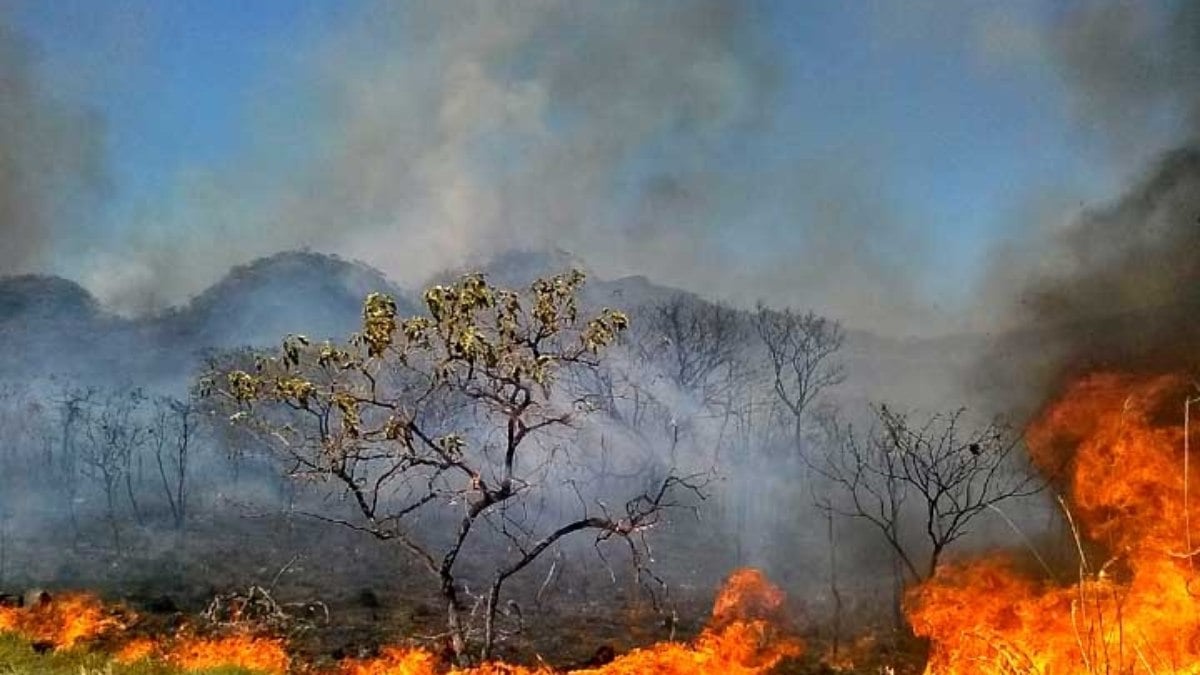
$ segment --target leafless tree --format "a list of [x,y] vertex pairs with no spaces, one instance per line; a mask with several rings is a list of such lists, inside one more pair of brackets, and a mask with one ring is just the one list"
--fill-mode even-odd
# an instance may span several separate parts
[[[754,317],[754,326],[765,351],[769,385],[783,411],[782,417],[791,431],[789,441],[795,455],[806,462],[810,459],[805,448],[806,428],[814,404],[826,390],[845,381],[845,368],[836,357],[844,342],[844,333],[839,323],[811,312],[798,313],[790,309],[774,310],[759,302]],[[828,578],[833,601],[834,649],[838,647],[842,607],[841,594],[838,583],[838,542],[836,525],[829,515],[825,524],[829,556]]]
[[23,392],[17,387],[10,383],[2,383],[0,387],[0,431],[3,439],[0,443],[0,467],[8,471],[21,471],[28,468],[22,466],[25,421],[21,410],[24,400]]
[[81,471],[80,435],[87,420],[86,415],[96,395],[95,390],[66,387],[60,393],[55,401],[58,411],[59,450],[55,474],[60,486],[65,492],[74,545],[78,545],[80,532],[79,528],[78,507]]
[[[641,359],[648,367],[638,375],[648,372],[662,373],[675,390],[695,399],[699,409],[680,409],[679,405],[663,407],[668,411],[666,432],[673,442],[682,429],[700,424],[706,428],[707,441],[713,448],[715,462],[719,463],[722,450],[729,442],[729,437],[746,418],[755,401],[751,393],[757,384],[759,373],[749,345],[753,335],[749,314],[718,302],[710,302],[687,293],[677,293],[657,303],[646,306],[638,313],[640,321],[635,327],[633,342]],[[635,386],[645,388],[645,382],[635,381]]]
[[147,429],[138,417],[145,395],[139,390],[115,391],[91,400],[83,412],[85,441],[80,446],[79,458],[83,475],[96,482],[103,490],[114,550],[121,551],[120,519],[118,513],[118,492],[123,484],[132,509],[137,510],[130,473],[134,457],[147,436]]
[[[841,446],[813,464],[814,469],[834,484],[835,490],[821,505],[831,512],[865,521],[874,526],[897,556],[909,578],[915,582],[931,576],[947,548],[967,534],[976,517],[1006,501],[1034,495],[1045,486],[1025,463],[1024,453],[1019,452],[1020,436],[999,420],[976,426],[967,425],[965,409],[932,416],[916,424],[906,415],[881,406],[875,410],[878,426],[862,439],[847,427],[840,430]],[[907,536],[907,517],[912,517],[921,534],[915,542]]]
[[733,382],[730,375],[744,371],[743,357],[746,337],[746,325],[738,311],[723,304],[705,301],[689,294],[678,293],[660,303],[646,307],[637,315],[643,321],[637,329],[642,350],[655,357],[674,384],[685,390],[697,392],[705,403],[725,402]]
[[56,458],[53,434],[44,401],[31,385],[7,382],[0,385],[0,429],[2,433],[0,445],[0,461],[5,469],[31,475],[44,475],[53,471]]
[[801,453],[806,416],[812,403],[827,389],[845,380],[845,368],[835,357],[844,343],[844,333],[839,323],[811,312],[797,313],[789,309],[780,311],[771,309],[760,303],[755,314],[755,328],[766,350],[772,387],[788,414],[792,427],[796,450]]
[[[493,287],[480,275],[468,275],[452,286],[429,288],[424,297],[430,315],[402,319],[390,297],[374,293],[365,301],[363,331],[347,344],[312,345],[300,336],[285,340],[282,357],[262,360],[254,370],[210,373],[210,392],[241,407],[233,418],[272,440],[294,476],[334,484],[348,502],[351,515],[314,513],[308,515],[398,544],[433,576],[445,601],[448,635],[457,658],[464,662],[477,635],[480,658],[488,658],[498,633],[497,618],[504,583],[572,533],[592,531],[597,542],[624,541],[635,561],[643,560],[643,535],[684,492],[699,492],[701,479],[667,473],[635,492],[619,507],[611,506],[568,472],[576,423],[594,407],[590,398],[566,396],[554,383],[565,369],[595,367],[602,352],[628,324],[624,314],[606,309],[587,319],[578,317],[575,296],[584,277],[577,272],[536,281],[525,294]],[[490,577],[472,609],[457,565],[469,541],[480,541],[480,532],[491,532],[502,545],[491,565]],[[559,520],[545,503],[574,504],[574,514]],[[420,519],[446,525],[418,527]],[[488,551],[485,539],[471,551]]]
[[149,431],[156,467],[172,518],[172,523],[176,530],[181,530],[185,524],[188,499],[188,475],[190,452],[196,424],[196,411],[189,401],[168,397],[158,397],[154,402],[152,425]]

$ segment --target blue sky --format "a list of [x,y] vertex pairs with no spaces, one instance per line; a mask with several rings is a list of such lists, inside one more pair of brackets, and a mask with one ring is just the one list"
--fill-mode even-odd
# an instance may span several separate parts
[[101,113],[105,122],[109,159],[116,195],[111,207],[115,214],[127,214],[140,201],[151,200],[169,189],[173,177],[198,165],[218,165],[236,156],[254,130],[248,125],[249,103],[277,88],[285,99],[295,73],[279,74],[288,67],[285,54],[292,48],[318,42],[355,3],[348,2],[297,3],[218,0],[195,2],[141,2],[94,0],[67,0],[53,3],[33,2],[20,4],[17,16],[20,28],[35,44],[42,67],[62,94],[79,97],[84,105]]
[[[996,10],[991,3],[765,2],[740,5],[734,34],[694,29],[721,42],[719,48],[679,58],[713,58],[712,74],[761,81],[745,87],[684,82],[679,95],[701,99],[676,117],[651,122],[605,165],[603,180],[561,187],[578,190],[581,210],[606,200],[617,206],[557,242],[553,225],[540,227],[519,245],[595,246],[597,230],[650,213],[675,223],[663,247],[691,239],[679,268],[658,270],[664,282],[688,284],[737,302],[760,296],[786,303],[790,296],[770,290],[793,277],[753,271],[822,249],[871,249],[862,267],[891,269],[874,287],[828,302],[827,311],[870,324],[872,297],[904,285],[906,297],[877,299],[887,307],[916,303],[945,314],[970,303],[997,246],[1032,226],[1019,220],[1044,201],[1076,204],[1109,198],[1137,164],[1115,155],[1080,123],[1061,69],[1043,46],[1062,18],[1062,3],[1019,1]],[[392,151],[384,117],[392,110],[444,116],[449,107],[390,102],[395,98],[443,95],[447,81],[439,69],[458,39],[484,56],[486,84],[501,83],[500,100],[538,109],[531,130],[519,111],[492,126],[480,112],[471,112],[469,149],[477,158],[485,125],[495,162],[470,168],[466,189],[457,183],[458,145],[445,140],[426,161],[437,176],[408,184],[404,158],[371,159],[397,175],[404,202],[388,202],[386,185],[351,193],[343,227],[352,230],[424,201],[421,189],[446,185],[499,201],[489,213],[526,214],[525,205],[504,203],[505,166],[575,133],[573,115],[585,126],[609,121],[568,98],[588,83],[562,84],[541,60],[570,49],[595,21],[565,19],[514,21],[513,33],[532,25],[519,57],[487,61],[502,49],[484,21],[461,30],[458,16],[414,2],[386,12],[360,2],[242,2],[231,0],[152,2],[69,1],[16,3],[9,19],[34,47],[37,72],[52,95],[98,113],[103,121],[108,188],[93,230],[61,247],[44,266],[80,278],[119,305],[128,286],[151,284],[177,289],[164,298],[176,302],[219,274],[221,267],[281,247],[311,245],[359,256],[407,282],[419,282],[413,263],[372,256],[377,246],[324,239],[311,228],[264,238],[298,204],[326,172],[347,173],[347,153],[372,154],[363,125]],[[186,259],[206,261],[179,283],[156,277],[179,265],[149,267],[142,276],[98,281],[122,254],[176,240]],[[646,185],[700,177],[685,190],[699,206],[646,212]],[[611,34],[596,27],[597,40],[620,38],[622,21],[636,27],[648,10],[625,7]],[[687,271],[727,252],[732,270],[716,278]],[[646,262],[589,260],[601,271],[636,272]],[[630,90],[629,105],[673,105],[651,92]],[[242,254],[206,255],[243,237],[250,241]],[[537,218],[575,218],[551,205],[527,212]],[[658,59],[653,42],[629,46],[639,59]],[[397,136],[428,134],[396,115]],[[689,115],[715,107],[715,118],[689,126]],[[607,95],[616,109],[624,101],[618,77]],[[394,151],[430,151],[413,139]],[[600,254],[621,257],[631,247],[613,245]],[[503,9],[491,8],[489,21],[508,21]],[[197,232],[220,220],[218,237]],[[197,181],[209,194],[196,206]],[[484,236],[471,229],[450,239]],[[822,305],[797,291],[798,302]],[[820,291],[823,282],[797,277]],[[455,247],[441,240],[438,256]],[[888,222],[867,225],[874,213]]]

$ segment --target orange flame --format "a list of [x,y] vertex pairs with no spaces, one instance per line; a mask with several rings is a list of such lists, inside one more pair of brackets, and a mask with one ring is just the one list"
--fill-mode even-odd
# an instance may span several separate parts
[[379,657],[368,660],[353,660],[344,662],[339,669],[339,675],[425,675],[434,673],[437,665],[437,660],[431,653],[417,649],[408,649],[397,647],[385,647]]
[[[1044,472],[1066,470],[1067,503],[1082,535],[1107,547],[1113,558],[1102,564],[1084,566],[1075,584],[1045,584],[1017,571],[1012,563],[999,556],[965,565],[944,567],[908,596],[907,610],[914,632],[933,641],[928,672],[941,674],[1076,673],[1200,673],[1200,590],[1188,551],[1190,522],[1200,516],[1194,501],[1185,502],[1182,415],[1187,381],[1175,376],[1141,377],[1100,373],[1080,380],[1044,411],[1026,434],[1032,458]],[[1186,480],[1195,486],[1197,476],[1192,464]]]
[[238,634],[216,637],[200,637],[184,633],[162,640],[146,637],[138,637],[129,641],[114,654],[114,661],[126,665],[148,660],[168,663],[186,671],[201,671],[222,667],[234,667],[272,675],[281,675],[286,672],[291,662],[282,640],[245,634]]
[[[131,639],[113,655],[117,663],[130,664],[149,659],[165,661],[188,671],[233,666],[264,673],[281,675],[287,670],[290,660],[281,640],[240,634],[210,639],[178,634],[165,642],[142,636]],[[66,649],[126,628],[120,617],[129,613],[121,608],[107,607],[96,596],[85,593],[66,593],[37,599],[28,607],[0,607],[0,632],[15,633],[32,642],[44,644],[55,649]]]
[[113,612],[109,611],[97,597],[84,593],[67,593],[52,598],[47,597],[27,607],[0,607],[0,631],[16,633],[31,641],[45,643],[55,648],[69,648],[80,642],[93,639],[113,629],[121,628],[122,624]]
[[149,638],[135,638],[120,648],[114,656],[114,660],[123,665],[127,665],[154,658],[157,654],[159,650],[159,645],[156,640]]
[[172,643],[163,659],[187,671],[210,669],[220,667],[237,667],[273,675],[282,675],[291,663],[282,640],[240,634],[215,638],[183,638]]
[[[573,671],[582,675],[631,675],[651,672],[666,675],[691,675],[697,673],[727,673],[733,675],[754,675],[768,671],[784,659],[802,653],[803,643],[788,634],[783,592],[768,582],[758,570],[742,569],[732,573],[716,599],[708,627],[691,643],[666,642],[633,651],[597,668]],[[128,664],[149,661],[168,664],[189,672],[230,666],[273,675],[282,675],[293,665],[282,640],[245,633],[213,637],[197,637],[186,630],[161,640],[148,637],[132,637],[112,656],[117,663]],[[94,595],[66,594],[28,608],[0,608],[0,631],[16,632],[28,639],[63,648],[97,638],[113,630],[126,628],[115,609],[107,609]],[[493,662],[466,669],[450,669],[431,652],[417,648],[385,647],[379,657],[366,660],[348,660],[337,666],[336,675],[549,675],[557,671],[542,667],[525,667]]]
[[[784,612],[784,593],[768,582],[759,570],[741,569],[731,575],[716,599],[710,625],[690,644],[667,642],[632,651],[603,666],[591,669],[571,671],[580,675],[637,675],[648,673],[663,675],[693,675],[697,673],[721,673],[733,675],[753,675],[767,672],[784,659],[802,654],[803,643],[786,635],[779,622]],[[431,653],[418,649],[388,648],[379,658],[363,661],[347,661],[340,666],[339,675],[432,675],[439,672],[438,661]],[[554,671],[544,668],[529,668],[498,663],[488,663],[474,668],[450,670],[450,675],[548,675]]]

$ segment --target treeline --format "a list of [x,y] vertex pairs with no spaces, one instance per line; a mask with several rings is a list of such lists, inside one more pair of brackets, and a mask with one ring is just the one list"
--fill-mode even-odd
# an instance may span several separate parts
[[11,549],[13,537],[54,538],[73,547],[102,546],[117,554],[130,553],[131,533],[170,530],[182,532],[197,513],[206,514],[237,498],[239,486],[260,495],[265,477],[277,478],[277,472],[264,472],[261,460],[248,457],[221,439],[222,424],[213,425],[192,397],[158,393],[135,387],[78,387],[52,381],[0,384],[0,514],[0,534]]
[[[397,539],[453,549],[456,573],[438,572],[453,604],[470,588],[488,588],[491,562],[516,549],[518,569],[545,579],[537,600],[566,573],[559,554],[575,550],[568,536],[542,546],[544,526],[580,522],[629,542],[638,584],[710,587],[734,565],[757,564],[805,596],[812,611],[839,617],[858,606],[880,615],[897,606],[903,585],[928,574],[944,552],[1000,501],[1037,492],[1019,469],[1014,437],[998,422],[975,423],[962,414],[848,407],[838,390],[848,376],[844,331],[837,322],[814,313],[766,307],[739,309],[681,292],[659,295],[628,308],[628,324],[605,338],[603,356],[562,343],[556,351],[519,342],[492,316],[409,324],[406,316],[389,317],[393,334],[450,331],[467,341],[403,356],[382,368],[349,357],[349,342],[326,347],[292,335],[285,343],[280,369],[263,368],[280,350],[243,349],[213,354],[197,377],[165,389],[39,381],[0,386],[0,578],[10,566],[14,540],[44,535],[79,548],[99,547],[118,556],[143,556],[143,536],[205,537],[216,531],[238,532],[248,516],[304,517],[310,525],[343,526],[385,541]],[[531,372],[551,352],[563,361],[552,379],[518,383],[497,367],[514,357],[473,351],[488,334],[496,345],[508,340]],[[561,304],[562,335],[593,331],[591,324],[567,331],[574,318],[603,310],[588,295],[558,294],[553,285],[544,289]],[[236,370],[266,386],[232,405],[213,396]],[[464,507],[471,514],[478,503],[477,544],[453,541]],[[612,577],[616,557],[572,567],[576,574]],[[365,308],[366,330],[389,314],[386,302]],[[539,402],[528,410],[506,400],[515,391]],[[312,529],[302,527],[287,535],[308,543]],[[394,391],[390,400],[376,398],[380,387]],[[536,429],[517,454],[526,427]],[[536,304],[519,321],[539,316]],[[428,438],[404,436],[418,427]]]

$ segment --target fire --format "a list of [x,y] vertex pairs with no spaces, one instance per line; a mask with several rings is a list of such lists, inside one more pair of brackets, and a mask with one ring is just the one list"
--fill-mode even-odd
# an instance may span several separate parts
[[771,644],[770,630],[763,621],[737,621],[718,631],[704,631],[691,646],[678,643],[662,643],[649,648],[633,651],[600,668],[576,671],[590,675],[635,675],[643,673],[658,673],[664,675],[690,675],[698,673],[723,673],[745,675],[767,672],[785,657],[798,655],[801,651],[799,644],[788,642]]
[[1072,387],[1061,401],[1050,407],[1030,429],[1026,437],[1034,461],[1047,473],[1068,469],[1070,481],[1067,487],[1073,514],[1077,516],[1085,535],[1117,552],[1146,553],[1152,557],[1184,546],[1187,520],[1200,514],[1193,503],[1189,514],[1184,508],[1182,407],[1188,391],[1188,381],[1171,375],[1148,378],[1102,374],[1086,378]]
[[108,610],[97,597],[84,593],[72,593],[52,597],[44,594],[25,607],[0,607],[0,631],[16,633],[33,642],[42,643],[55,648],[69,648],[80,642],[93,639],[111,630],[121,628],[122,624],[116,612]]
[[185,638],[172,642],[163,660],[178,666],[186,671],[198,671],[220,667],[236,667],[273,675],[281,675],[287,671],[290,660],[282,640],[240,634],[215,638]]
[[157,656],[159,646],[156,640],[149,638],[135,638],[127,643],[117,651],[114,658],[118,663],[127,665],[150,659]]
[[785,598],[783,591],[771,584],[759,570],[752,568],[740,568],[731,574],[718,594],[714,602],[711,621],[711,625],[725,625],[733,622],[757,619],[770,619],[781,620]]
[[343,663],[337,675],[426,675],[436,672],[437,660],[431,653],[421,650],[396,647],[385,647],[378,658],[367,660],[354,660]]
[[1082,537],[1103,545],[1112,557],[1103,561],[1084,560],[1078,578],[1068,585],[1043,582],[1017,570],[1012,562],[999,557],[943,568],[909,595],[907,607],[913,630],[933,643],[927,672],[940,674],[981,673],[1200,673],[1200,588],[1191,557],[1195,552],[1190,523],[1200,523],[1196,499],[1184,492],[1198,487],[1194,462],[1185,471],[1183,413],[1188,381],[1174,376],[1144,377],[1100,373],[1078,381],[1042,413],[1026,434],[1032,459],[1048,475],[1063,475],[1069,512]]
[[[580,675],[637,675],[648,673],[663,675],[694,675],[698,673],[723,673],[733,675],[753,675],[767,672],[784,659],[802,654],[803,646],[800,641],[787,635],[781,622],[784,611],[784,593],[768,582],[759,570],[741,569],[732,574],[717,597],[709,626],[690,644],[666,642],[630,652],[601,667],[571,671]],[[338,675],[431,675],[440,672],[437,659],[426,651],[391,648],[375,660],[343,662]],[[450,675],[548,675],[555,671],[545,668],[530,668],[490,662],[474,668],[450,670]]]
[[652,672],[667,675],[689,675],[695,673],[723,673],[745,675],[767,672],[785,658],[796,656],[803,652],[803,645],[797,640],[784,635],[782,629],[784,595],[781,590],[768,582],[759,570],[745,568],[736,571],[731,575],[716,599],[709,625],[691,645],[668,642],[633,651],[600,668],[578,671],[590,675],[633,675]]
[[[30,641],[55,649],[64,649],[122,632],[132,614],[120,607],[107,606],[96,596],[85,593],[65,593],[59,595],[39,594],[25,607],[0,607],[0,632],[15,633]],[[281,674],[285,672],[290,660],[281,640],[240,634],[222,637],[204,638],[181,634],[164,640],[138,636],[129,640],[113,655],[117,663],[128,664],[150,659],[158,660],[175,665],[186,671],[201,670],[224,666],[240,667],[262,673]]]
[[[744,569],[734,572],[716,598],[708,627],[691,643],[667,642],[632,651],[600,667],[571,671],[583,675],[633,675],[651,672],[663,675],[692,675],[698,673],[727,673],[733,675],[753,675],[767,672],[785,658],[801,654],[804,646],[787,631],[783,592],[768,582],[758,570]],[[197,636],[188,629],[160,639],[142,636],[128,637],[112,658],[119,664],[150,662],[171,665],[187,673],[229,666],[267,675],[284,675],[293,665],[306,673],[317,672],[301,664],[293,664],[283,640],[243,632],[207,637]],[[12,632],[56,648],[66,648],[125,628],[117,613],[89,594],[63,595],[27,608],[0,608],[0,631]],[[527,667],[491,662],[470,668],[450,668],[433,653],[422,648],[385,647],[376,659],[342,661],[331,675],[548,675],[558,672],[547,667]]]
[[281,675],[287,671],[291,660],[282,641],[274,638],[257,637],[249,634],[237,634],[210,638],[185,635],[178,635],[162,641],[151,638],[141,637],[132,639],[116,652],[114,660],[122,664],[130,664],[150,660],[168,663],[188,672],[201,671],[222,667],[233,667],[271,675]]

